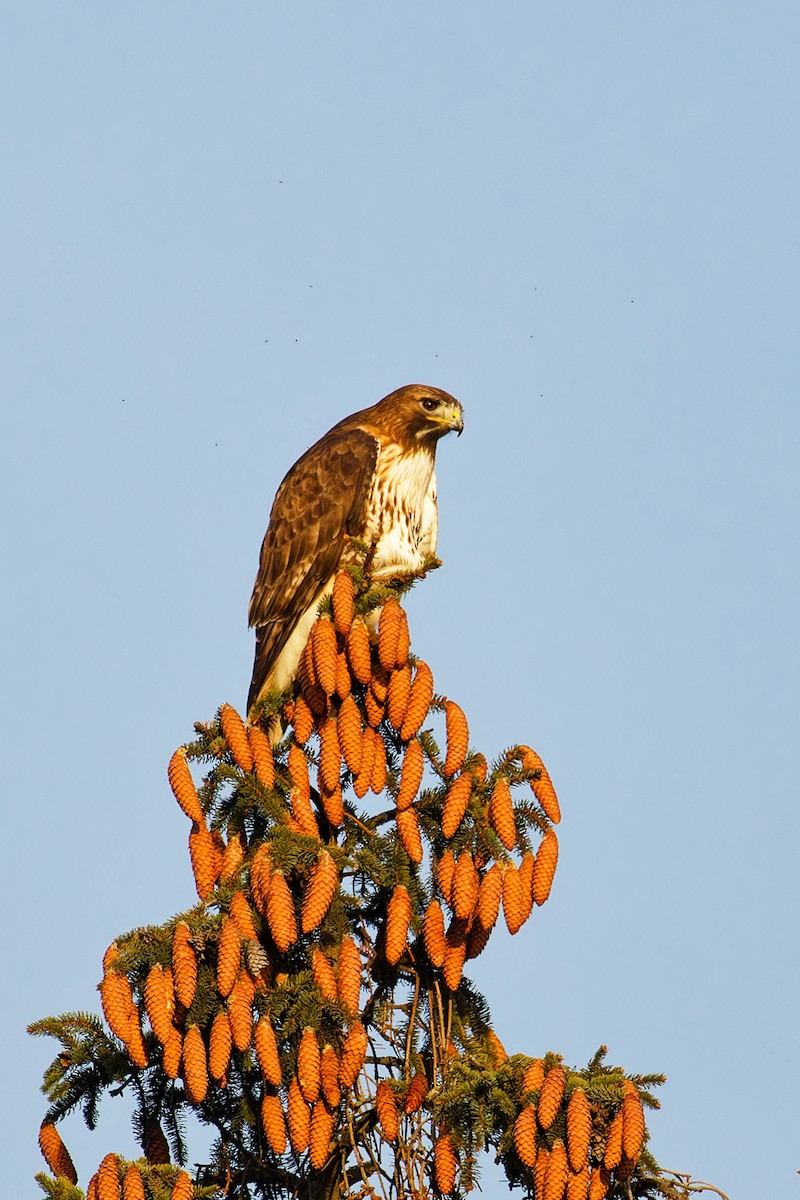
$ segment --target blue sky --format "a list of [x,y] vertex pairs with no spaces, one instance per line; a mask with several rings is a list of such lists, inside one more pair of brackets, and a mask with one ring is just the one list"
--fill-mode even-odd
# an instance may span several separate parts
[[[540,751],[562,796],[561,859],[551,901],[514,940],[498,933],[474,969],[509,1050],[558,1050],[579,1065],[604,1041],[611,1061],[670,1077],[651,1127],[656,1157],[746,1200],[796,1196],[796,1138],[798,574],[798,6],[793,3],[692,2],[318,3],[10,4],[0,14],[3,303],[5,586],[2,593],[8,919],[3,924],[3,1059],[15,1082],[2,1101],[10,1194],[30,1194],[38,1167],[39,1077],[52,1048],[24,1037],[25,1023],[49,1012],[96,1007],[101,955],[116,933],[182,911],[193,899],[184,821],[165,784],[168,755],[224,700],[243,706],[253,654],[245,614],[273,492],[293,460],[335,421],[408,381],[432,382],[465,403],[466,435],[439,448],[442,568],[410,597],[413,644],[469,715],[473,743],[489,754],[522,739]],[[84,1182],[106,1152],[136,1153],[119,1104],[88,1138],[76,1117],[63,1128]]]

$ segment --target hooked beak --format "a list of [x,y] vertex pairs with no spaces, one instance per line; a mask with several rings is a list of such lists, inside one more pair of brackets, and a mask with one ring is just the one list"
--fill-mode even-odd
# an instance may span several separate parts
[[462,409],[458,406],[449,404],[439,419],[446,425],[448,430],[454,430],[459,437],[463,431],[464,426]]

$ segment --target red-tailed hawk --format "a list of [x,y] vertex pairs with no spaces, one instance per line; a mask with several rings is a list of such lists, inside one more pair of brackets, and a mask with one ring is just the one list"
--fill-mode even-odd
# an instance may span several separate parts
[[441,389],[411,384],[393,392],[379,402],[340,421],[299,459],[280,484],[271,512],[249,610],[249,624],[256,629],[255,659],[247,712],[267,691],[283,691],[294,679],[301,654],[322,599],[330,592],[337,569],[348,560],[349,537],[374,546],[370,574],[381,580],[418,573],[436,547],[438,522],[434,461],[437,442],[446,432],[463,430],[462,406]]

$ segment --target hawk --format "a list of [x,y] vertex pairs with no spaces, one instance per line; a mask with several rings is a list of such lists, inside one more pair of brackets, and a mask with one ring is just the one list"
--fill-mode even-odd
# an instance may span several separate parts
[[269,691],[284,691],[295,677],[302,651],[322,600],[331,592],[336,571],[354,555],[349,539],[362,540],[372,548],[370,573],[375,580],[418,574],[428,556],[435,552],[438,524],[434,453],[439,439],[450,431],[463,432],[462,404],[441,389],[416,384],[401,387],[372,406],[343,419],[305,453],[289,471],[277,491],[260,554],[260,561],[249,608],[249,624],[256,629],[255,658],[247,711]]

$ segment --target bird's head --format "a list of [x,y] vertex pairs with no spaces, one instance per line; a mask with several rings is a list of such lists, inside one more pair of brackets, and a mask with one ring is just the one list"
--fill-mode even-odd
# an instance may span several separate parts
[[402,387],[391,393],[377,404],[374,410],[398,430],[398,441],[428,444],[432,449],[439,438],[452,431],[460,435],[463,430],[463,406],[451,395],[440,389],[425,385],[413,384]]

